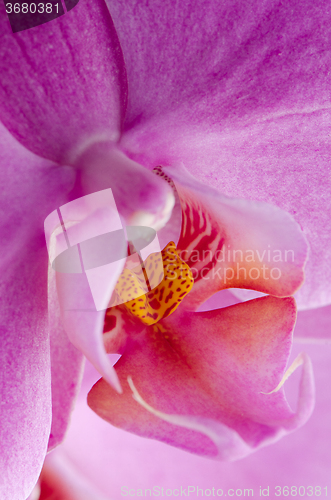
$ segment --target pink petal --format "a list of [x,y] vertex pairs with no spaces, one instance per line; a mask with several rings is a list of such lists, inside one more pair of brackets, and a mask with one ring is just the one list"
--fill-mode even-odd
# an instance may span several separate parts
[[228,290],[222,290],[211,297],[199,307],[198,312],[206,311],[211,310],[217,309],[233,305],[242,302],[237,298]]
[[[269,498],[275,498],[276,486],[302,486],[306,489],[303,498],[314,498],[315,495],[307,496],[309,486],[322,486],[322,497],[325,493],[324,487],[330,488],[330,422],[331,400],[329,386],[330,372],[330,347],[306,346],[314,366],[317,399],[315,411],[305,426],[272,445],[261,449],[244,459],[234,462],[218,462],[194,455],[156,441],[139,437],[113,427],[101,419],[87,407],[85,400],[88,389],[85,385],[73,415],[73,422],[62,450],[84,477],[91,481],[112,499],[120,498],[124,487],[134,489],[137,496],[137,489],[151,488],[155,485],[167,489],[186,488],[191,485],[203,489],[222,488],[225,496],[230,488],[235,489],[254,488],[254,498],[259,497],[260,488],[270,488]],[[295,408],[297,396],[297,384],[300,374],[296,372],[285,384],[285,391],[292,407]],[[301,346],[294,346],[291,357],[295,357],[301,351]],[[196,490],[190,497],[197,498]],[[94,380],[99,376],[96,372]],[[203,495],[199,492],[199,499]]]
[[[298,311],[297,315],[297,319],[293,334],[294,336],[294,342],[300,344],[313,344],[324,345],[331,342],[331,306],[325,306],[325,307],[303,311]],[[238,303],[241,301],[228,290],[222,290],[211,297],[197,310],[202,311],[206,311],[230,306]]]
[[112,189],[117,209],[128,225],[144,225],[157,229],[161,229],[170,217],[174,202],[174,198],[172,190],[168,184],[137,163],[131,160],[110,142],[104,141],[94,143],[78,157],[75,164],[81,173],[81,185],[84,194],[94,193],[108,188]]
[[[148,412],[133,400],[126,379],[130,375],[142,398],[152,407],[167,414],[183,416],[189,419],[199,419],[205,425],[218,430],[223,427],[223,439],[230,439],[231,449],[227,447],[220,459],[233,459],[277,439],[305,422],[312,411],[314,401],[311,369],[308,361],[303,372],[298,413],[293,413],[288,406],[282,389],[272,394],[262,394],[271,391],[278,385],[287,362],[291,345],[291,334],[295,320],[295,308],[293,299],[279,299],[272,297],[267,297],[220,310],[198,313],[182,313],[178,310],[161,323],[166,329],[165,337],[160,333],[153,333],[152,329],[134,336],[116,366],[125,393],[117,396],[104,380],[100,380],[91,390],[88,400],[89,406],[103,418],[115,425],[143,436],[152,437],[200,454],[215,455],[215,447],[208,438],[190,430],[167,423]],[[232,432],[237,438],[226,437],[224,433],[227,426],[227,433]]]
[[43,232],[43,219],[57,204],[61,204],[72,185],[73,177],[70,169],[58,167],[49,161],[37,157],[19,144],[0,123],[0,167],[1,211],[3,215],[0,228],[1,244],[1,254],[0,258],[2,289],[2,318],[3,340],[1,344],[1,378],[2,382],[1,395],[1,465],[0,496],[5,500],[25,500],[37,480],[46,453],[51,423],[51,382],[49,340],[47,320],[47,254]]
[[1,290],[2,301],[1,322],[2,337],[1,348],[1,410],[0,491],[1,498],[5,500],[25,500],[38,478],[46,453],[51,424],[51,383],[49,341],[47,326],[47,313],[46,262],[44,250],[31,243],[24,248],[23,255],[14,262],[7,272],[2,271]]
[[60,443],[63,439],[67,430],[68,424],[80,386],[80,382],[84,366],[84,359],[82,353],[73,346],[63,328],[62,322],[60,316],[60,307],[57,296],[55,281],[48,283],[48,317],[50,332],[51,370],[52,392],[52,424],[48,446],[48,450],[52,449]]
[[325,344],[331,342],[331,306],[324,306],[326,307],[303,311],[299,311],[298,314],[296,326],[294,332],[294,338],[297,343],[316,343]]
[[328,131],[326,124],[329,120],[328,112],[318,111],[314,113],[290,114],[286,116],[264,119],[259,123],[241,128],[233,127],[227,130],[215,128],[209,131],[202,122],[201,129],[179,126],[177,116],[160,118],[157,124],[149,123],[143,131],[133,130],[131,135],[124,136],[122,146],[131,158],[150,168],[160,164],[171,166],[183,161],[185,166],[196,179],[217,189],[227,196],[267,202],[276,205],[290,213],[302,229],[310,246],[309,257],[305,270],[305,284],[296,296],[299,309],[325,306],[331,302],[331,269],[328,263],[331,257],[330,199],[328,195],[330,191]]
[[304,1],[292,6],[254,0],[242,6],[240,2],[181,2],[181,9],[174,9],[170,2],[153,2],[153,8],[134,2],[108,2],[124,54],[128,76],[129,100],[125,131],[121,143],[128,155],[149,168],[162,164],[182,162],[195,177],[229,196],[240,197],[272,203],[289,212],[302,227],[311,247],[304,286],[297,295],[299,308],[319,307],[331,303],[331,269],[328,263],[331,257],[330,193],[329,158],[329,84],[327,75],[330,59],[325,33],[330,23],[330,13],[323,2]]
[[278,296],[288,296],[293,294],[303,282],[303,269],[307,254],[306,242],[299,227],[287,213],[267,204],[228,198],[216,191],[198,182],[182,167],[162,168],[174,180],[182,206],[183,217],[181,234],[178,244],[182,257],[191,268],[195,281],[194,290],[185,298],[186,306],[199,304],[214,293],[224,288],[247,288]]
[[125,2],[107,1],[117,31],[124,56],[128,78],[129,95],[126,130],[151,119],[157,120],[161,115],[175,113],[178,121],[193,125],[223,124],[222,129],[235,123],[243,124],[269,114],[295,112],[303,108],[312,111],[329,105],[329,86],[327,74],[330,58],[327,41],[324,34],[329,28],[330,15],[323,2],[313,2],[306,0],[294,6],[286,4],[281,5],[253,0],[245,3],[213,0],[183,1],[180,8],[175,8],[171,0],[156,0],[151,6],[131,0]]
[[76,156],[77,152],[96,137],[116,141],[119,136],[120,126],[126,104],[126,78],[122,54],[114,27],[106,6],[102,0],[81,2],[73,9],[63,16],[50,22],[28,30],[13,34],[4,9],[1,14],[0,29],[2,35],[0,49],[0,99],[1,119],[8,129],[28,148],[41,156],[58,161],[67,162]]
[[[54,267],[55,258],[59,257],[69,250],[76,251],[73,255],[77,260],[68,261],[70,265],[65,271],[55,273],[56,285],[64,328],[70,340],[96,367],[103,376],[119,391],[121,390],[116,374],[108,359],[104,348],[102,336],[105,312],[114,288],[125,261],[126,244],[124,239],[116,243],[119,253],[113,262],[104,261],[102,265],[96,262],[92,265],[89,259],[94,257],[95,248],[83,246],[82,242],[95,240],[99,237],[122,229],[122,224],[114,200],[111,189],[106,189],[69,202],[50,214],[45,221],[45,234],[51,262]],[[101,257],[104,258],[108,248],[102,248]]]

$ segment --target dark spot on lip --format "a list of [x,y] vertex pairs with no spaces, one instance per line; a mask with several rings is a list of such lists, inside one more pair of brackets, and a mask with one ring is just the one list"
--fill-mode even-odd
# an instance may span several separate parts
[[166,318],[172,311],[177,305],[177,302],[174,302],[165,312],[163,316],[163,318]]
[[156,313],[151,314],[151,313],[148,312],[147,315],[147,317],[149,317],[153,319],[154,320],[156,320],[158,318],[158,314]]
[[151,300],[149,305],[153,308],[152,309],[156,310],[160,309],[161,305],[159,301],[155,298],[152,301]]
[[172,299],[173,295],[173,293],[171,290],[170,292],[165,298],[165,303],[169,303],[167,302]]
[[116,316],[112,315],[106,315],[105,318],[104,322],[104,326],[103,333],[109,332],[115,328],[117,323],[117,319]]
[[161,302],[163,298],[163,294],[165,290],[165,287],[162,287],[162,290],[161,288],[159,298],[160,302]]

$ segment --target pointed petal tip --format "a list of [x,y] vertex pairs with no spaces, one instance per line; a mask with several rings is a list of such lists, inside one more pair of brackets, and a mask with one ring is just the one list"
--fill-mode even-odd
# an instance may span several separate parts
[[111,386],[118,394],[123,394],[123,390],[120,382],[115,369],[112,367],[111,366],[111,371],[105,377],[106,380]]

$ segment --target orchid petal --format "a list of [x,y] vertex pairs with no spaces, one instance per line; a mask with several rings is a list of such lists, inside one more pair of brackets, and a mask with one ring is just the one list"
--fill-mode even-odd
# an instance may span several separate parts
[[331,220],[328,215],[331,210],[329,194],[331,187],[328,158],[330,153],[328,124],[329,116],[327,110],[311,113],[301,113],[278,116],[239,128],[234,127],[221,131],[215,126],[209,133],[203,122],[202,130],[192,127],[179,127],[177,116],[167,116],[159,118],[157,124],[148,123],[144,130],[135,130],[123,136],[122,147],[130,157],[148,167],[159,165],[174,165],[184,161],[185,166],[196,179],[213,187],[228,196],[268,202],[278,206],[292,215],[303,231],[310,247],[309,256],[305,271],[305,283],[295,296],[300,310],[326,305],[331,302],[331,269],[328,263],[331,257]]
[[0,47],[0,108],[2,121],[16,138],[29,149],[43,157],[57,161],[68,162],[95,137],[117,141],[126,102],[126,77],[122,55],[115,29],[103,0],[79,2],[70,12],[48,23],[20,32],[13,34],[4,9],[0,21],[1,40]]
[[243,6],[238,2],[197,1],[193,4],[184,0],[179,10],[171,7],[170,2],[156,1],[151,9],[132,0],[127,2],[108,2],[124,54],[128,77],[129,99],[125,130],[121,140],[122,149],[133,159],[148,167],[183,162],[195,177],[229,196],[269,202],[289,212],[301,226],[310,244],[310,257],[306,269],[306,282],[296,296],[299,309],[318,307],[331,303],[331,269],[328,263],[331,257],[330,181],[329,168],[330,144],[329,129],[330,115],[328,69],[331,63],[326,35],[330,22],[330,14],[322,1],[306,0],[293,6],[253,0]]
[[153,119],[156,123],[160,116],[174,112],[178,122],[206,127],[223,122],[223,130],[234,123],[245,124],[250,121],[256,121],[264,116],[293,112],[303,109],[311,111],[324,107],[329,107],[329,85],[327,71],[330,61],[329,45],[325,34],[329,30],[330,16],[323,1],[315,2],[307,0],[293,6],[285,3],[280,5],[269,1],[262,4],[257,0],[250,0],[243,6],[239,0],[233,2],[225,1],[221,3],[216,0],[182,1],[180,6],[174,6],[171,0],[157,0],[150,6],[133,0],[123,1],[107,1],[117,31],[125,59],[128,78],[129,97],[126,121],[126,130]]
[[181,235],[177,246],[182,252],[181,256],[191,268],[195,282],[193,290],[185,300],[186,307],[198,305],[214,293],[224,288],[248,288],[277,296],[288,296],[293,294],[303,282],[303,269],[307,255],[306,242],[298,225],[287,213],[275,207],[262,203],[257,203],[245,200],[227,198],[211,188],[198,182],[181,166],[162,168],[174,181],[182,206],[183,219]]
[[111,188],[115,199],[117,209],[128,225],[143,225],[151,227],[157,230],[161,229],[170,218],[174,204],[174,195],[169,185],[136,162],[132,161],[110,142],[105,141],[94,143],[77,158],[75,165],[81,170],[81,181],[82,189],[85,194]]
[[303,311],[299,311],[298,314],[296,326],[294,332],[294,341],[304,343],[313,343],[317,342],[322,344],[325,343],[331,343],[331,306],[324,306],[326,307]]
[[169,415],[154,409],[149,404],[145,402],[136,389],[130,376],[128,378],[128,383],[133,393],[133,399],[139,403],[145,409],[157,417],[171,424],[195,431],[205,435],[215,444],[218,452],[218,458],[225,460],[228,458],[233,458],[233,449],[236,448],[236,458],[240,458],[246,456],[250,451],[249,447],[245,442],[235,431],[216,421],[210,419],[204,418],[176,415]]
[[[85,311],[71,311],[62,313],[62,318],[65,330],[70,340],[94,365],[103,376],[118,392],[123,392],[116,373],[108,359],[103,343],[102,334],[104,319],[104,311],[98,311],[94,312],[87,310]],[[91,307],[93,302],[88,294],[88,283],[81,281],[75,284],[76,286],[70,287],[65,283],[58,282],[58,289],[60,298],[60,302],[65,303],[67,298],[70,293],[80,293],[80,299],[85,299],[82,305]]]
[[84,366],[84,359],[82,353],[76,349],[69,339],[63,327],[60,315],[60,306],[58,300],[55,279],[55,272],[49,269],[48,290],[48,320],[50,332],[51,372],[52,394],[52,424],[48,446],[48,450],[52,449],[62,441],[67,430],[69,420],[79,389]]
[[242,302],[234,296],[229,290],[222,290],[216,293],[200,306],[197,311],[199,312],[211,310],[218,309],[233,305]]
[[[23,256],[14,263],[9,271],[2,273],[1,294],[2,300],[1,323],[1,419],[1,435],[0,490],[1,498],[5,500],[25,500],[38,478],[46,453],[51,424],[51,383],[49,341],[47,326],[46,280],[44,252],[32,245],[25,247]],[[31,259],[25,259],[28,254]]]
[[[95,259],[95,247],[81,245],[85,242],[97,241],[98,237],[116,232],[123,227],[110,188],[105,190],[82,197],[63,205],[56,211],[50,214],[45,221],[45,231],[51,266],[55,262],[55,258],[59,257],[69,250],[75,251],[76,260],[69,260],[68,268],[56,273],[56,285],[64,328],[70,340],[96,367],[103,376],[121,393],[121,389],[116,373],[107,357],[102,338],[105,312],[118,278],[123,268],[126,254],[126,244],[124,238],[116,242],[118,254],[109,262],[105,257],[109,257],[107,248],[101,248],[101,254]],[[103,258],[103,263],[97,261],[99,256]]]
[[293,299],[278,299],[271,296],[219,310],[196,313],[177,312],[162,321],[160,333],[153,330],[133,336],[115,367],[125,390],[122,395],[116,395],[104,380],[100,380],[90,391],[88,399],[89,406],[103,418],[115,425],[143,436],[152,437],[194,452],[213,456],[218,453],[209,439],[193,431],[164,422],[145,410],[133,400],[126,378],[130,375],[142,399],[161,413],[180,415],[189,419],[199,420],[201,425],[212,425],[210,421],[215,421],[214,430],[221,424],[235,431],[238,435],[238,439],[227,437],[233,444],[231,451],[227,446],[221,459],[231,460],[268,443],[272,442],[303,424],[311,413],[314,402],[314,391],[310,363],[306,361],[302,379],[298,413],[293,413],[286,402],[283,387],[276,393],[268,395],[261,393],[272,391],[278,384],[284,372],[291,345],[291,335],[296,317]]
[[[111,426],[88,408],[86,404],[86,395],[90,387],[99,377],[95,369],[93,380],[90,373],[93,368],[88,362],[85,383],[73,414],[73,423],[70,427],[66,440],[54,453],[63,452],[80,471],[81,475],[94,483],[112,499],[116,499],[132,488],[138,496],[144,494],[144,489],[158,485],[164,488],[164,494],[167,488],[182,490],[183,498],[188,485],[195,485],[195,491],[189,496],[196,499],[197,487],[201,488],[197,498],[205,498],[213,487],[222,489],[224,498],[230,488],[235,489],[242,488],[242,497],[247,497],[248,491],[244,492],[244,488],[253,488],[254,492],[250,492],[250,497],[258,497],[260,487],[269,489],[269,499],[279,490],[276,486],[302,485],[300,492],[304,497],[310,494],[314,499],[314,488],[307,488],[308,485],[328,485],[330,473],[330,427],[331,397],[328,380],[331,374],[330,358],[331,346],[326,346],[322,350],[319,346],[307,345],[308,353],[313,362],[317,397],[315,410],[309,421],[301,429],[288,435],[271,446],[264,447],[248,457],[234,462],[219,462],[195,455],[154,440],[142,438]],[[286,396],[292,408],[296,408],[300,375],[299,370],[285,384]],[[296,357],[303,346],[294,345],[291,355],[291,359]]]
[[0,231],[1,239],[1,254],[0,258],[2,299],[1,321],[2,325],[1,362],[1,379],[3,383],[1,389],[1,465],[0,496],[5,500],[25,500],[37,480],[46,453],[51,424],[51,378],[48,328],[47,323],[47,253],[43,233],[42,220],[58,204],[62,203],[73,184],[73,175],[69,168],[60,168],[49,161],[37,157],[18,143],[0,123],[0,158],[1,210],[2,214]]

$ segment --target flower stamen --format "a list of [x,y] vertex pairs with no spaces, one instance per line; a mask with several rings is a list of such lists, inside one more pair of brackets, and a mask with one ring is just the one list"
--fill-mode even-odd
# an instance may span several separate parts
[[[162,258],[164,275],[163,279],[157,286],[147,293],[144,293],[146,288],[145,282],[136,270],[124,269],[120,277],[116,286],[115,291],[131,314],[138,318],[146,325],[152,325],[165,318],[175,311],[183,299],[189,292],[192,289],[194,281],[192,273],[189,267],[179,256],[174,242],[170,242],[161,252]],[[151,254],[144,263],[144,267],[147,268],[155,263],[155,254]],[[131,301],[130,296],[134,297]]]

